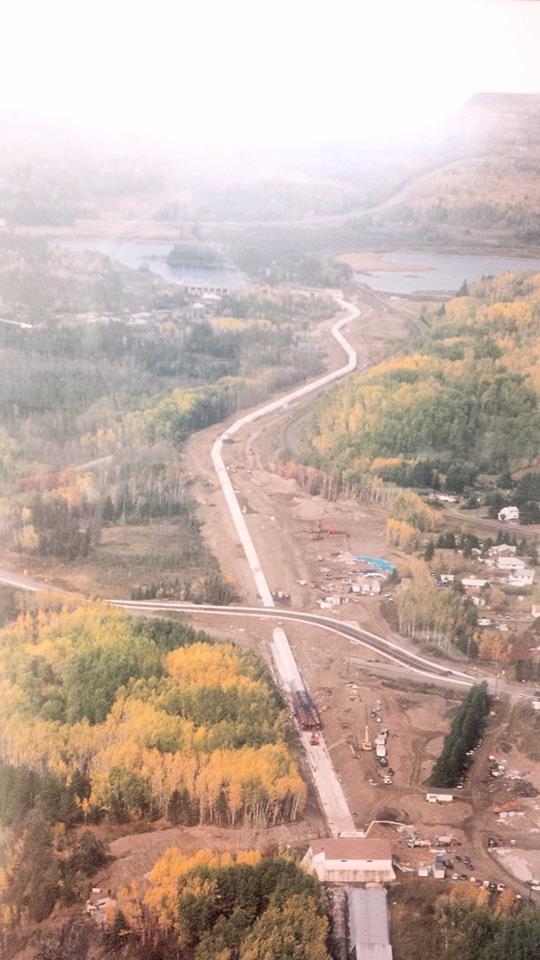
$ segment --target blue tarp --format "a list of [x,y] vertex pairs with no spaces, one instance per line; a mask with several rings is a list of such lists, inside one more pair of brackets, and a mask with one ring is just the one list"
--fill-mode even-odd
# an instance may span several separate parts
[[394,565],[388,561],[379,558],[360,555],[355,558],[356,560],[370,565],[376,568],[384,571],[390,573],[396,569]]

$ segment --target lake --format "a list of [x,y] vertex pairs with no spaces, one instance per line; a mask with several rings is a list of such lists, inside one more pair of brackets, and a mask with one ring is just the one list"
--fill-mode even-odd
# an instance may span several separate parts
[[102,253],[132,269],[144,266],[168,282],[198,287],[212,287],[232,289],[246,288],[249,284],[248,278],[233,267],[224,267],[171,266],[166,259],[173,246],[171,243],[156,242],[137,242],[97,238],[95,239],[70,239],[58,241],[61,246],[76,251],[88,250]]
[[[378,255],[377,259],[381,261],[380,268],[354,274],[356,281],[365,284],[375,290],[398,294],[429,293],[455,293],[461,286],[464,280],[471,282],[478,280],[483,276],[500,274],[507,271],[536,270],[540,271],[540,260],[489,255],[454,255],[438,253],[416,253],[396,251]],[[388,268],[382,267],[382,262],[388,263]],[[395,269],[394,264],[398,265],[404,269]]]
[[[377,267],[353,274],[356,280],[376,290],[397,294],[432,293],[455,293],[465,280],[472,282],[486,275],[493,275],[512,270],[540,270],[540,260],[489,255],[457,255],[438,253],[415,253],[403,251],[372,255]],[[144,265],[168,282],[172,282],[198,287],[221,287],[233,290],[249,287],[249,278],[234,267],[171,266],[165,260],[173,245],[167,242],[138,242],[96,238],[92,239],[70,239],[58,241],[66,249],[98,251],[133,269]]]

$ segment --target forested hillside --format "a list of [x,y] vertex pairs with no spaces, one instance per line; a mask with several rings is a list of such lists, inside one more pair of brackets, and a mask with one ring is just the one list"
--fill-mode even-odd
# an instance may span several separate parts
[[409,339],[407,350],[367,372],[352,378],[322,399],[311,447],[312,463],[353,482],[375,475],[405,486],[441,487],[460,492],[473,485],[479,473],[491,475],[531,464],[538,453],[540,430],[539,396],[540,346],[537,323],[540,315],[540,274],[508,274],[482,281],[445,305],[424,312],[422,334]]

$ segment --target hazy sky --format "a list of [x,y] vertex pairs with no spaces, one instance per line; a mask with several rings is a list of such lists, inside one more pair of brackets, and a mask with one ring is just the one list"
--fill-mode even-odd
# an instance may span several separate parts
[[488,90],[540,92],[540,4],[532,0],[269,0],[91,0],[38,0],[8,0],[3,4],[0,43],[0,107],[93,130],[128,132],[203,143],[300,142],[428,128],[457,109],[474,92]]

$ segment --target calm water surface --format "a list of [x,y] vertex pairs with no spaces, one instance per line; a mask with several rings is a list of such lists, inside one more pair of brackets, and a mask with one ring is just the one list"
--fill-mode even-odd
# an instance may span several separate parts
[[355,274],[356,281],[367,285],[376,290],[399,294],[410,294],[418,292],[448,292],[453,293],[458,290],[464,280],[471,282],[478,280],[483,276],[494,275],[509,271],[532,270],[540,270],[540,259],[532,259],[491,256],[455,255],[436,253],[416,253],[396,251],[381,255],[382,260],[412,266],[402,271],[373,271]]
[[207,286],[239,289],[248,286],[248,278],[238,270],[232,267],[220,267],[172,266],[167,263],[166,258],[173,246],[171,243],[141,243],[130,241],[97,239],[70,239],[60,241],[60,245],[70,250],[86,250],[100,252],[132,269],[145,266],[168,282],[174,282],[192,286]]
[[[376,290],[399,294],[456,292],[465,280],[472,282],[488,275],[494,275],[513,270],[540,270],[540,260],[489,255],[460,255],[395,251],[380,255],[383,261],[394,262],[411,267],[398,271],[373,271],[355,274],[356,280]],[[249,286],[249,280],[244,274],[232,267],[220,267],[210,268],[190,266],[170,266],[165,260],[173,244],[160,242],[137,242],[96,238],[87,240],[71,239],[61,241],[61,245],[71,250],[88,250],[100,252],[135,270],[144,265],[167,281],[202,287],[207,286],[241,289]]]

